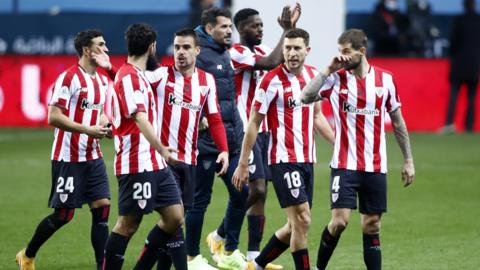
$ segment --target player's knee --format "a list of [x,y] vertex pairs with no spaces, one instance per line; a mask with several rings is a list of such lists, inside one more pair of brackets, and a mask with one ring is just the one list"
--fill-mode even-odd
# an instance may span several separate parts
[[116,232],[117,233],[126,237],[130,237],[134,235],[138,229],[140,222],[141,218],[137,219],[123,217],[119,217],[112,231]]
[[258,185],[254,187],[251,187],[251,195],[255,196],[256,201],[260,201],[265,202],[266,198],[266,189],[264,185]]
[[348,220],[340,218],[335,218],[337,219],[333,219],[330,223],[334,233],[336,235],[344,231],[348,224]]
[[307,232],[309,227],[310,227],[311,221],[311,216],[310,211],[306,210],[305,210],[296,214],[296,219],[294,223],[293,222],[294,230],[302,232]]
[[380,232],[381,225],[380,218],[373,217],[365,220],[362,224],[362,232],[365,234],[373,235],[374,234],[379,234]]

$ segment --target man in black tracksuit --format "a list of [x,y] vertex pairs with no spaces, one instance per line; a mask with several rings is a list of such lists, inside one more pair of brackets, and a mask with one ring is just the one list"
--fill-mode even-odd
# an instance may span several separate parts
[[[224,241],[225,255],[219,254],[214,258],[221,267],[223,263],[231,266],[231,262],[243,264],[240,259],[241,255],[237,250],[241,228],[246,211],[245,203],[248,196],[248,190],[237,191],[231,183],[231,178],[238,162],[243,133],[243,125],[236,107],[234,73],[228,49],[231,43],[232,23],[230,12],[225,9],[213,8],[202,12],[202,25],[195,29],[200,40],[201,51],[197,58],[196,66],[201,69],[214,75],[217,89],[217,93],[222,119],[226,130],[229,150],[229,166],[226,174],[222,178],[229,192],[229,199],[226,213],[217,230],[209,235],[209,240],[216,239],[215,244]],[[213,182],[215,177],[216,163],[218,151],[207,128],[203,130],[199,129],[198,146],[199,152],[196,175],[196,185],[194,205],[186,214],[186,234],[187,252],[190,261],[194,260],[200,253],[199,247],[205,211],[211,199]]]

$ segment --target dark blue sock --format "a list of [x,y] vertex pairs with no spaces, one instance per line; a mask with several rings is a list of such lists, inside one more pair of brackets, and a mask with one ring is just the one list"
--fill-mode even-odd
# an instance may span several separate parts
[[296,270],[310,270],[310,266],[309,259],[308,249],[301,249],[294,252],[292,252],[292,254]]
[[166,252],[169,257],[165,262],[160,260],[163,258],[159,258],[157,266],[157,270],[166,270],[170,269],[172,262],[176,270],[187,270],[187,257],[185,245],[185,240],[183,234],[183,229],[180,227],[175,233],[168,241],[166,245],[167,247],[167,252]]
[[105,254],[104,265],[103,270],[121,270],[124,260],[124,255],[130,238],[120,235],[112,231],[109,237],[105,246]]
[[219,225],[216,230],[218,235],[223,238],[225,238],[226,234],[225,236],[225,227],[224,225],[225,221],[223,218],[221,222]]
[[108,219],[109,215],[110,207],[109,205],[101,207],[91,209],[92,216],[91,235],[91,242],[94,250],[97,266],[101,266],[103,262],[104,253],[105,245],[107,241],[109,232],[108,229]]
[[327,227],[325,227],[321,237],[320,244],[317,255],[317,268],[320,270],[325,270],[328,263],[336,247],[340,237],[340,235],[336,236],[331,235]]
[[265,216],[261,215],[247,215],[248,225],[248,251],[258,251],[260,250],[260,246],[263,235],[265,222]]
[[265,246],[255,260],[256,263],[260,266],[264,268],[269,263],[273,261],[285,251],[289,246],[289,244],[283,242],[278,239],[275,234],[269,239],[269,240]]
[[54,233],[73,218],[74,213],[74,209],[66,208],[59,208],[55,209],[53,213],[45,218],[39,223],[31,240],[27,246],[26,251],[26,256],[30,258],[35,257],[39,249]]
[[364,260],[368,270],[381,270],[381,252],[379,234],[371,235],[363,234],[363,242],[364,256]]
[[194,257],[200,254],[200,247],[199,249],[203,225],[205,211],[198,209],[193,209],[188,211],[185,217],[186,235],[186,239],[187,253],[188,255]]
[[161,248],[165,249],[167,241],[172,237],[172,235],[164,231],[159,227],[155,225],[150,232],[146,239],[144,247],[138,260],[133,270],[140,270],[151,269],[154,265],[158,258],[158,250]]

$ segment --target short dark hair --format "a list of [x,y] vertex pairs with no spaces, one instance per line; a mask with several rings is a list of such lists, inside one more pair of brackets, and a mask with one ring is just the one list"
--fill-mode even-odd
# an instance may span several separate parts
[[183,28],[178,30],[174,33],[174,37],[181,36],[181,37],[185,37],[189,36],[192,37],[194,41],[194,45],[197,46],[199,41],[199,40],[198,36],[194,30],[195,29],[189,28]]
[[136,24],[129,25],[124,35],[127,46],[128,54],[130,56],[140,56],[146,53],[150,45],[155,42],[157,38],[157,34],[155,30],[149,25],[145,23],[136,23]]
[[214,25],[215,26],[217,22],[217,17],[221,16],[226,17],[231,19],[231,12],[227,9],[214,7],[203,11],[201,17],[201,25],[205,27],[209,23]]
[[78,55],[80,58],[83,54],[83,47],[90,47],[92,44],[92,39],[97,38],[95,37],[103,36],[103,34],[100,30],[96,29],[87,29],[76,34],[74,41],[74,45]]
[[285,35],[285,38],[301,38],[303,39],[306,46],[308,47],[309,45],[309,33],[306,31],[300,28],[290,29]]
[[245,8],[240,10],[235,14],[233,19],[235,27],[239,30],[240,24],[241,23],[247,20],[250,16],[257,15],[260,13],[257,10],[249,8]]
[[359,29],[352,28],[347,30],[342,33],[338,39],[338,44],[345,44],[350,43],[353,49],[358,50],[362,47],[368,48],[367,47],[368,43],[368,39],[366,35],[363,30]]

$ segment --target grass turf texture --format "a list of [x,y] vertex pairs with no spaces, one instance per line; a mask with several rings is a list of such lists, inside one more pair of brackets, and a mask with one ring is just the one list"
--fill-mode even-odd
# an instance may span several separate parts
[[[393,136],[389,133],[387,142],[389,155],[388,212],[383,218],[381,237],[384,269],[478,269],[480,262],[478,254],[480,247],[480,220],[479,216],[480,198],[480,178],[478,172],[480,164],[480,147],[478,135],[457,135],[441,136],[429,134],[415,134],[411,136],[417,174],[414,185],[404,189],[400,181],[401,155]],[[47,207],[47,201],[50,190],[50,153],[54,130],[20,129],[0,129],[0,206],[0,269],[17,269],[14,260],[16,252],[25,247],[40,220],[52,212]],[[91,216],[87,206],[76,211],[73,220],[54,235],[40,250],[37,256],[37,269],[94,269],[94,259],[90,241],[90,230]],[[320,234],[330,217],[328,190],[329,170],[327,165],[333,150],[322,141],[317,144],[318,162],[315,167],[315,188],[311,227],[308,238],[312,270],[315,266]],[[358,212],[354,212],[329,265],[331,269],[364,269],[360,226]],[[204,241],[206,234],[216,228],[224,213],[227,196],[223,181],[215,181],[214,196],[207,212],[203,231],[201,253],[211,261]],[[158,218],[157,213],[145,217],[139,230],[130,242],[123,269],[131,269],[142,247],[146,235]],[[270,185],[266,212],[267,220],[263,244],[286,220],[284,212],[280,209],[273,189]],[[104,156],[108,169],[112,194],[112,209],[110,219],[110,230],[113,226],[117,215],[117,181],[113,174],[113,142],[105,139],[102,143]],[[286,252],[275,262],[284,265],[286,269],[294,269],[291,253]],[[245,221],[242,231],[240,248],[243,253],[246,249],[247,227]]]

